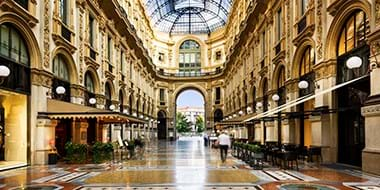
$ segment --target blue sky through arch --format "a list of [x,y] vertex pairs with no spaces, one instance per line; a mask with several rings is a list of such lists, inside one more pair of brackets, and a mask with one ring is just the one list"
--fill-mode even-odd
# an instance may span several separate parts
[[185,90],[179,94],[176,101],[177,107],[187,107],[185,106],[194,107],[204,107],[204,99],[202,95],[202,94],[195,90]]

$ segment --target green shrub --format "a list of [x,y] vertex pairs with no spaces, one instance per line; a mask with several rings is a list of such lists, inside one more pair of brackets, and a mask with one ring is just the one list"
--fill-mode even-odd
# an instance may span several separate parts
[[86,162],[87,150],[87,145],[85,144],[79,144],[73,143],[70,141],[65,144],[66,155],[66,159],[70,162],[68,163],[82,163]]
[[94,163],[99,163],[109,160],[113,159],[112,158],[112,154],[114,149],[112,143],[108,143],[96,142],[92,147],[92,159]]
[[249,146],[249,150],[255,153],[261,153],[262,151],[261,147],[258,145],[250,144]]

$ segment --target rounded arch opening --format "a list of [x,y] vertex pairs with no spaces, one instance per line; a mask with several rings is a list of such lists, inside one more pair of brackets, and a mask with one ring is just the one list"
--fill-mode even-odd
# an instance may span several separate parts
[[186,133],[202,133],[207,128],[206,124],[205,107],[205,96],[200,89],[195,88],[187,87],[189,88],[184,88],[180,90],[176,93],[175,105],[175,123],[173,123],[176,130],[179,134]]

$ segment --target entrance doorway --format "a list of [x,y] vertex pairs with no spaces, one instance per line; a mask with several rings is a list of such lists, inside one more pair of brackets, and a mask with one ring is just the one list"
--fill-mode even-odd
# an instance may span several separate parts
[[[362,166],[362,157],[361,153],[365,146],[365,125],[364,118],[361,114],[361,108],[364,104],[370,93],[370,79],[368,75],[367,77],[338,89],[336,94],[338,101],[338,136],[338,161],[341,163],[357,166]],[[369,51],[368,47],[364,47],[345,55],[338,57],[338,66],[344,66],[347,59],[354,55],[359,55],[364,58],[362,67],[368,68],[368,64]],[[365,74],[366,70],[355,69],[352,71],[348,71],[344,68],[340,68],[338,75],[338,82],[342,83],[348,81]]]
[[161,109],[158,113],[157,117],[158,119],[157,127],[158,129],[158,139],[161,140],[166,139],[167,137],[167,126],[166,128],[167,122],[166,113],[162,110]]
[[70,119],[61,119],[63,120],[59,120],[57,125],[55,129],[55,144],[57,151],[60,156],[64,156],[66,155],[65,148],[65,144],[70,141],[72,140],[72,120]]

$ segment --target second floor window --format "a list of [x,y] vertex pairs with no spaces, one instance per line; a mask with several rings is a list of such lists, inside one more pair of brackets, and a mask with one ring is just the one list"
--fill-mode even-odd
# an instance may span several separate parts
[[165,102],[165,89],[160,89],[160,102]]
[[68,0],[59,0],[59,11],[61,20],[64,24],[68,24]]
[[277,32],[276,30],[277,36],[276,34],[277,39],[276,39],[277,41],[281,40],[282,34],[282,12],[281,8],[280,8],[277,13]]
[[108,42],[107,40],[108,45],[107,49],[108,47],[107,53],[108,57],[108,61],[112,62],[111,61],[112,55],[112,38],[110,37],[108,37]]
[[17,3],[22,7],[27,10],[28,10],[28,5],[29,1],[27,0],[15,0],[16,4]]
[[261,44],[262,50],[262,57],[263,59],[266,53],[266,37],[265,30],[262,34]]
[[94,19],[90,14],[89,19],[89,42],[91,47],[94,47],[94,39],[95,41],[94,36],[94,27],[95,29],[94,22],[95,24]]
[[180,45],[179,52],[179,72],[182,73],[199,73],[201,70],[201,51],[200,46],[196,41],[192,40],[188,40],[184,42]]
[[306,13],[308,6],[308,1],[310,0],[300,0],[301,6],[300,5],[301,11],[301,16],[302,16]]

